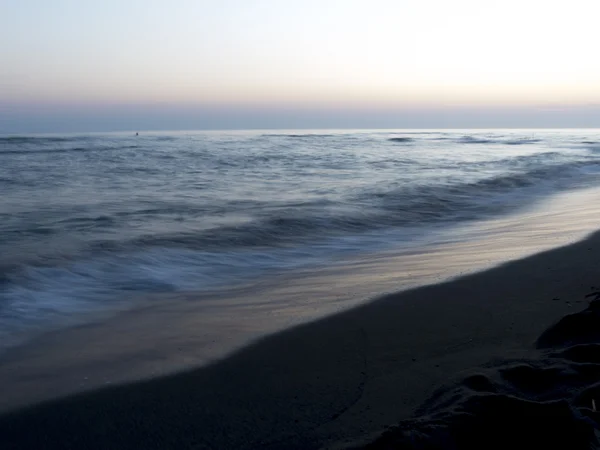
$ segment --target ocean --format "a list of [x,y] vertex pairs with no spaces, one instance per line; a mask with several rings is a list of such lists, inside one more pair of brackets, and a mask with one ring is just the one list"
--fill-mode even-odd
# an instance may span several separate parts
[[0,349],[13,347],[47,331],[82,324],[150,303],[168,302],[174,295],[212,293],[218,299],[227,299],[227,292],[307,270],[317,271],[389,251],[417,252],[449,232],[455,239],[472,240],[473,234],[460,232],[474,225],[527,211],[555,196],[600,187],[600,130],[582,130],[393,130],[152,132],[55,135],[0,136]]

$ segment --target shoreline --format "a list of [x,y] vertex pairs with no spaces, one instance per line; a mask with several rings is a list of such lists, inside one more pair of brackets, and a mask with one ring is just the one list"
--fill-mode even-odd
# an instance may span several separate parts
[[[205,367],[163,377],[95,390],[25,408],[0,416],[0,434],[6,437],[7,448],[37,448],[43,442],[47,448],[162,448],[168,446],[183,448],[315,448],[350,445],[381,434],[386,428],[406,419],[438,388],[491,362],[506,360],[525,360],[536,357],[535,341],[553,322],[588,305],[586,298],[600,283],[596,269],[600,263],[600,231],[585,240],[501,265],[492,269],[444,282],[389,295],[328,317],[263,338],[225,358]],[[35,428],[36,434],[26,432]]]
[[122,312],[114,317],[46,333],[24,345],[10,349],[0,356],[0,385],[7,387],[0,406],[0,413],[45,401],[99,388],[153,378],[207,366],[220,360],[264,337],[361,306],[385,295],[400,295],[407,290],[448,281],[536,253],[579,238],[597,224],[598,209],[586,206],[600,204],[600,189],[592,189],[559,196],[522,213],[458,228],[431,245],[403,252],[389,251],[313,270],[297,271],[224,291],[179,294],[175,296],[150,298],[146,305]]

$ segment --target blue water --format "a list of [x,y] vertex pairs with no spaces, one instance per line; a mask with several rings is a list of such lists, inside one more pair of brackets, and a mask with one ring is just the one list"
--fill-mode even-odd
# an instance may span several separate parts
[[0,339],[7,343],[28,332],[80,321],[89,313],[118,310],[153,293],[214,290],[294,268],[327,264],[346,256],[406,245],[416,246],[435,230],[509,213],[528,206],[554,193],[597,185],[600,181],[600,130],[525,131],[521,130],[471,131],[368,131],[184,132],[33,136],[0,136]]

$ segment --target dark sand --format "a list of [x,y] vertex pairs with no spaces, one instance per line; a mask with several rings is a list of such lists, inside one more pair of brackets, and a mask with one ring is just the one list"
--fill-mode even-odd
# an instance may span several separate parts
[[592,401],[600,396],[600,352],[594,344],[600,342],[600,314],[593,305],[584,313],[566,318],[555,327],[549,328],[566,315],[586,310],[600,281],[600,233],[584,241],[460,279],[388,296],[343,313],[268,337],[211,366],[157,379],[103,389],[45,403],[0,416],[0,448],[5,449],[190,449],[297,449],[358,447],[370,443],[369,448],[502,448],[542,448],[550,442],[554,448],[588,448],[598,422]]

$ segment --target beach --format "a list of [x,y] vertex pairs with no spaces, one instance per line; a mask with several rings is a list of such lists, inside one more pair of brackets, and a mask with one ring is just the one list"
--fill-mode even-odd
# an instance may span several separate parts
[[[0,417],[0,434],[5,448],[352,448],[374,440],[389,427],[411,417],[435,390],[484,371],[482,367],[543,359],[535,343],[545,330],[566,315],[585,309],[598,283],[600,236],[596,233],[583,241],[511,262],[489,270],[442,283],[387,296],[361,306],[262,339],[222,360],[203,368],[141,382],[105,388],[15,411]],[[549,399],[556,395],[569,399],[564,389],[547,387]],[[507,433],[502,422],[496,422],[489,430]],[[562,345],[553,343],[551,350],[558,351]],[[477,444],[490,448],[482,440]]]
[[[104,201],[88,205],[87,185],[68,191],[54,181],[8,192],[9,221],[3,223],[0,295],[0,440],[4,448],[298,448],[492,448],[495,443],[525,449],[566,438],[570,448],[580,448],[571,436],[582,436],[584,449],[595,429],[595,293],[600,287],[597,273],[600,191],[597,187],[597,148],[584,131],[550,132],[536,140],[515,131],[487,133],[435,132],[406,134],[373,131],[329,134],[200,133],[151,136],[139,142],[120,136],[12,139],[8,158],[39,158],[40,169],[54,153],[81,160],[81,173],[75,171],[70,186],[97,177]],[[199,169],[211,168],[212,179],[198,184]],[[128,170],[116,171],[115,161],[124,164],[122,152],[129,152]],[[57,194],[55,204],[43,206],[52,188]],[[294,151],[283,156],[275,151],[284,144]],[[175,185],[169,176],[186,169]],[[531,434],[520,442],[515,435]]]
[[0,3],[0,157],[0,450],[530,450],[535,449],[600,450],[600,61],[592,56],[599,9],[593,2],[501,2],[284,1],[86,2],[27,0]]

